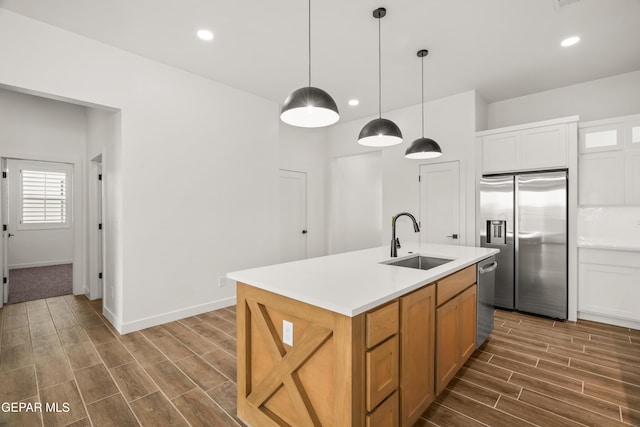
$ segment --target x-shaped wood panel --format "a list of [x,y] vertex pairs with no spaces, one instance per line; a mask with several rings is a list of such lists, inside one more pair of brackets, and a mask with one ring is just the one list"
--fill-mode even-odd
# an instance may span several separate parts
[[246,300],[260,334],[265,338],[269,354],[274,362],[274,367],[259,384],[252,387],[252,391],[247,397],[248,402],[257,408],[262,405],[283,385],[287,391],[298,413],[301,426],[321,426],[320,422],[296,372],[318,348],[319,349],[332,334],[330,329],[313,323],[288,353],[281,342],[278,334],[265,306],[259,304],[254,300]]

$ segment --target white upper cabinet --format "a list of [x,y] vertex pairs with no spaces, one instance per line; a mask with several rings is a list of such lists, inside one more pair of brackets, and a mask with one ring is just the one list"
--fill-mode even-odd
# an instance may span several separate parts
[[584,206],[591,205],[623,205],[625,202],[625,171],[624,167],[625,161],[622,150],[615,151],[580,154],[579,178],[579,203]]
[[624,122],[611,122],[606,124],[596,125],[580,124],[579,135],[579,150],[580,154],[593,152],[619,150],[624,148]]
[[522,138],[520,132],[509,132],[504,134],[490,135],[483,138],[483,147],[482,151],[483,167],[483,173],[489,173],[513,170],[517,170],[521,162],[521,142]]
[[565,168],[569,167],[568,155],[569,147],[568,123],[577,121],[577,117],[547,121],[476,133],[481,144],[481,169],[483,174],[539,170]]
[[584,206],[603,205],[640,205],[640,115],[634,115],[579,124],[579,170],[580,178],[579,203]]
[[522,169],[533,169],[556,168],[567,167],[568,146],[567,141],[567,126],[563,124],[561,125],[549,126],[522,131],[522,156],[521,163]]

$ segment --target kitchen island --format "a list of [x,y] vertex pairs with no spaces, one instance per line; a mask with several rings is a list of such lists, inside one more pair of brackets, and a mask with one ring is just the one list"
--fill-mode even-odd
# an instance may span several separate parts
[[[303,426],[383,426],[412,425],[475,349],[476,339],[476,263],[497,253],[495,249],[425,244],[398,249],[398,258],[391,258],[387,246],[228,273],[227,277],[237,282],[238,366],[238,416],[250,426],[282,425]],[[388,262],[418,255],[451,259],[442,265],[426,270],[389,265]]]

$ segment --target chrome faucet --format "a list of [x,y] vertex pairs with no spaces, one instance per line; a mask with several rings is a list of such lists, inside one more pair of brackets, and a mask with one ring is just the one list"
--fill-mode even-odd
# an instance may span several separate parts
[[399,244],[399,239],[396,238],[396,221],[399,217],[404,216],[408,216],[413,222],[414,230],[417,234],[420,230],[419,226],[415,218],[412,214],[406,212],[402,212],[392,217],[392,229],[391,252],[391,257],[397,257],[397,249],[400,245]]

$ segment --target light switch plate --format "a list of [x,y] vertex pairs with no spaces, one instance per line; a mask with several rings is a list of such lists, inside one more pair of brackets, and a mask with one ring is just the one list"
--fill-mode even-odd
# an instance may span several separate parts
[[289,346],[293,346],[293,323],[285,320],[283,320],[283,343],[289,345]]

